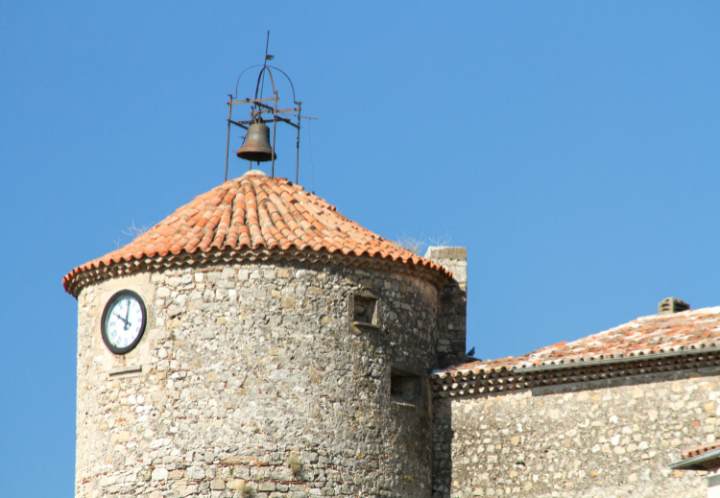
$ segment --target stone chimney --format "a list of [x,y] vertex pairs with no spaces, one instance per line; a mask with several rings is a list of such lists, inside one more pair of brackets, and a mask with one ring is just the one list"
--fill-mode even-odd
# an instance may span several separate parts
[[681,299],[674,297],[668,297],[661,300],[658,305],[658,314],[671,314],[680,312],[685,311],[690,309],[690,305],[686,302]]
[[467,271],[467,249],[463,247],[429,246],[426,252],[425,257],[439,263],[453,274],[455,280],[442,289],[438,322],[439,329],[438,360],[441,367],[460,361],[465,358],[466,344],[466,315]]

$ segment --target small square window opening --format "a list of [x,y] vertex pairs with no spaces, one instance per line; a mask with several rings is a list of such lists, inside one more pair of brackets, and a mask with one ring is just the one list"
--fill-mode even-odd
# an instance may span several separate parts
[[377,298],[369,294],[358,294],[353,296],[352,311],[353,322],[363,324],[367,324],[377,326],[378,319],[377,314]]
[[421,389],[421,381],[419,375],[409,373],[393,369],[391,373],[391,397],[394,402],[415,404],[420,399]]

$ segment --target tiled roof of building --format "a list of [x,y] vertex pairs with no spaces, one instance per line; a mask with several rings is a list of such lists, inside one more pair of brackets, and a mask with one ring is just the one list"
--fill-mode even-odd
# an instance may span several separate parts
[[682,452],[682,460],[672,463],[670,467],[676,470],[691,470],[716,472],[720,467],[720,442],[714,442]]
[[720,449],[720,441],[704,445],[687,450],[683,452],[682,457],[683,459],[687,459],[696,457],[701,456],[713,450]]
[[473,373],[514,370],[519,370],[536,367],[544,367],[579,366],[601,360],[637,358],[649,355],[699,350],[711,347],[720,347],[720,306],[668,314],[664,314],[641,317],[611,329],[570,342],[562,342],[539,349],[526,355],[489,360],[474,361],[452,366],[435,374],[442,377]]
[[282,178],[272,178],[259,171],[251,171],[240,177],[226,182],[195,198],[127,245],[73,269],[63,279],[64,288],[75,295],[79,291],[76,280],[83,272],[99,270],[121,263],[201,253],[232,251],[240,252],[265,250],[274,252],[303,251],[380,259],[433,270],[446,277],[451,275],[443,267],[375,234],[337,212],[336,208],[321,198]]

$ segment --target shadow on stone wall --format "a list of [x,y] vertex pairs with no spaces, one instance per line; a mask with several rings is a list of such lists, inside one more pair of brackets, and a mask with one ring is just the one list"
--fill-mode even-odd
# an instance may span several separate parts
[[452,457],[451,452],[453,435],[452,428],[452,415],[451,400],[447,398],[433,400],[433,426],[432,443],[433,451],[432,474],[432,498],[449,498],[451,489],[452,467]]
[[[671,372],[660,372],[601,380],[544,386],[531,388],[530,390],[533,396],[540,396],[585,391],[591,391],[610,388],[631,386],[647,384],[654,384],[673,381],[712,376],[716,376],[720,374],[720,367],[709,367],[707,368],[678,370]],[[507,394],[509,393],[497,393],[497,395]]]
[[[522,389],[517,389],[495,392],[489,392],[463,395],[460,399],[493,398],[529,392],[534,396],[539,396],[605,389],[617,387],[651,384],[696,378],[715,376],[720,375],[720,367],[708,367],[704,368],[687,369],[668,372],[659,372],[600,380],[549,385]],[[439,404],[439,398],[434,404]]]

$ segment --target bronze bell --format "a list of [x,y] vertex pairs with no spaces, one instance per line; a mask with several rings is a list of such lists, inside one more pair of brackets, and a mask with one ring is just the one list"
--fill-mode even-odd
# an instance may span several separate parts
[[263,162],[272,160],[276,158],[275,154],[270,143],[270,131],[266,124],[261,121],[257,121],[250,124],[247,131],[243,145],[238,149],[237,154],[239,158],[254,162]]

